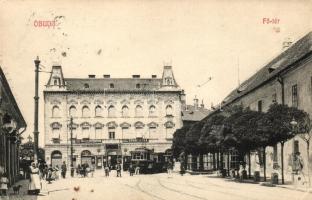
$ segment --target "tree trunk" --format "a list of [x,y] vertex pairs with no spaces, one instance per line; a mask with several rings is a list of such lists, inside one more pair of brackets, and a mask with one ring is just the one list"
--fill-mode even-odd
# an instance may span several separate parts
[[264,174],[264,181],[266,181],[266,147],[263,147],[263,160]]
[[249,178],[251,178],[251,159],[250,150],[248,153],[248,162],[249,166],[248,170]]
[[202,171],[203,171],[204,167],[203,166],[203,153],[200,153],[199,156],[199,170]]
[[224,169],[223,162],[224,158],[223,157],[223,152],[221,150],[220,155],[221,164],[220,162],[221,165],[220,167],[222,168],[220,169]]
[[281,168],[282,180],[282,184],[284,184],[284,154],[283,156],[284,152],[284,142],[281,142]]
[[219,156],[219,152],[218,150],[216,156],[217,154],[217,170],[221,169],[220,168],[219,164],[220,164]]
[[216,163],[215,152],[213,152],[213,170],[216,170]]
[[309,154],[310,142],[308,139],[306,143],[307,143],[307,169],[308,167],[307,172],[309,184],[309,187],[311,187],[311,183],[310,172],[310,163],[309,158],[310,158]]
[[230,174],[230,151],[228,151],[227,160],[227,170],[228,176],[232,176]]

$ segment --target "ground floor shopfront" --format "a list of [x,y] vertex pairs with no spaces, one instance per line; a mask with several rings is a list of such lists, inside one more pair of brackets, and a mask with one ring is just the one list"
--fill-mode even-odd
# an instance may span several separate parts
[[3,134],[0,133],[0,167],[1,167],[0,171],[4,172],[7,174],[10,184],[14,184],[18,179],[19,169],[19,155],[18,147],[20,145]]
[[[148,141],[142,142],[143,141],[138,142],[132,141],[122,143],[120,142],[112,141],[107,143],[89,143],[73,144],[73,166],[76,167],[87,162],[89,166],[93,166],[96,170],[97,169],[103,168],[104,165],[115,166],[119,162],[124,163],[128,161],[131,156],[131,152],[138,148],[142,148],[143,147],[151,150],[157,153],[164,153],[171,148],[171,142],[157,143],[149,143]],[[48,164],[52,164],[52,166],[61,166],[64,160],[69,168],[71,155],[70,149],[70,145],[64,144],[54,144],[52,145],[45,145],[45,159]]]

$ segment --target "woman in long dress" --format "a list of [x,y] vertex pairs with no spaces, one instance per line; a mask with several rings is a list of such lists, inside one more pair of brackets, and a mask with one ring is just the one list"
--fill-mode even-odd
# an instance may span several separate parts
[[39,174],[39,169],[34,162],[33,162],[30,167],[30,181],[28,193],[31,194],[39,194],[40,192],[41,186]]

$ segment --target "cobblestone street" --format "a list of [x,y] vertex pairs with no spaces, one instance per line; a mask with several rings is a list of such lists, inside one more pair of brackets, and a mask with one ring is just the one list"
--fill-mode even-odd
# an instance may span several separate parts
[[43,190],[39,196],[35,196],[25,195],[25,185],[20,195],[12,195],[8,198],[1,199],[8,199],[43,200],[47,199],[56,200],[70,200],[75,199],[79,200],[90,199],[95,200],[106,199],[119,200],[123,199],[132,200],[170,200],[174,199],[185,200],[208,200],[212,199],[219,200],[224,200],[228,199],[235,200],[247,199],[254,200],[265,200],[290,199],[297,200],[312,199],[312,193],[297,191],[279,187],[266,187],[258,184],[240,183],[234,182],[228,179],[217,178],[204,175],[188,175],[182,176],[175,174],[169,179],[166,174],[140,175],[131,177],[125,172],[122,178],[117,178],[114,170],[109,178],[104,177],[104,173],[98,172],[94,177],[80,178],[73,178],[61,179],[50,184],[43,184]]

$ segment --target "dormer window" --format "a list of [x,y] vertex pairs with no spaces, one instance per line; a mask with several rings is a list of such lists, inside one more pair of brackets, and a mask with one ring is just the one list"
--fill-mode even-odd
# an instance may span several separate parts
[[114,84],[112,82],[110,85],[110,88],[114,88]]
[[139,89],[140,88],[140,84],[136,84],[136,88]]
[[89,84],[85,83],[84,86],[84,88],[89,88]]

